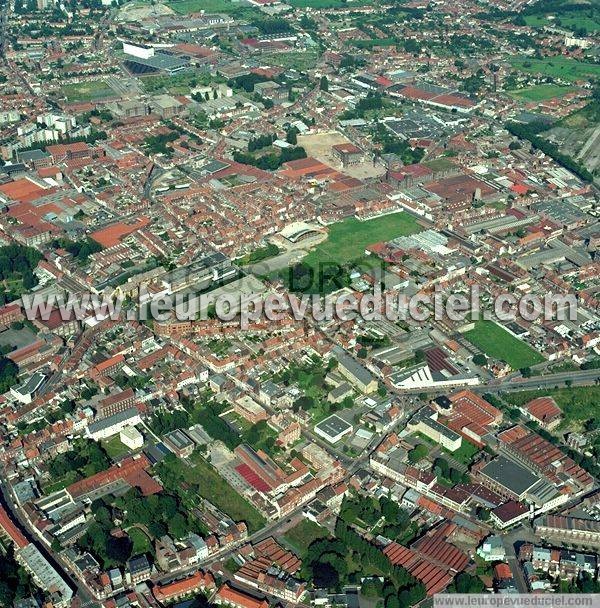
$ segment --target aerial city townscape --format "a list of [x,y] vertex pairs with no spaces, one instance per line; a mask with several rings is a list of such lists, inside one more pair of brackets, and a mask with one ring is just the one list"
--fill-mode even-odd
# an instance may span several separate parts
[[600,2],[591,0],[0,0],[0,606],[12,608],[205,608],[214,607],[429,608],[447,594],[542,595],[600,593]]

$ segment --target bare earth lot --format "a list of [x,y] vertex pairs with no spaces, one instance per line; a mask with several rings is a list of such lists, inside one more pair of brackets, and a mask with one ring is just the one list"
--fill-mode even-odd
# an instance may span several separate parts
[[375,177],[385,174],[385,168],[379,165],[374,166],[370,160],[350,167],[342,168],[340,163],[334,155],[332,151],[332,146],[350,142],[344,135],[336,131],[325,132],[307,135],[299,135],[297,138],[298,145],[304,147],[308,156],[313,157],[347,175],[360,179]]

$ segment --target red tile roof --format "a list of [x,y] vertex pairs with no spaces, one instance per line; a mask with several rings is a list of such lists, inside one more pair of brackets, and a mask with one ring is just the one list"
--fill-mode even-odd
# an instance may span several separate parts
[[12,541],[18,548],[22,548],[28,545],[29,541],[25,537],[17,526],[13,522],[2,506],[0,506],[0,526]]
[[528,512],[528,508],[524,504],[511,500],[493,510],[492,512],[501,522],[505,523],[509,522],[522,515]]
[[242,608],[268,608],[269,604],[266,600],[260,600],[233,588],[227,584],[226,584],[221,587],[217,593],[217,598],[225,603]]
[[127,482],[130,478],[134,482],[141,472],[150,467],[150,463],[146,456],[143,455],[136,458],[131,457],[124,460],[105,471],[100,472],[92,476],[74,483],[67,487],[67,491],[72,497],[76,498],[85,494],[93,490],[114,482],[120,479]]
[[499,581],[504,580],[513,579],[512,573],[508,564],[504,563],[498,563],[494,568],[494,578]]
[[440,592],[449,585],[453,577],[443,569],[421,558],[413,551],[392,541],[383,551],[390,560],[393,565],[400,565],[407,569],[411,574],[425,585],[427,593],[430,596]]
[[549,423],[561,417],[562,413],[561,409],[557,405],[553,398],[546,396],[534,399],[526,404],[526,408],[531,416],[544,423]]
[[211,586],[212,582],[212,575],[208,574],[205,576],[203,572],[199,571],[190,577],[163,585],[156,585],[153,589],[154,596],[159,600],[167,600],[174,597],[185,595],[206,586]]
[[23,178],[1,185],[0,186],[0,192],[2,193],[12,200],[19,201],[27,201],[34,200],[43,196],[46,192],[46,190],[30,180],[25,178]]
[[144,217],[138,217],[136,222],[130,224],[122,222],[117,223],[92,233],[90,236],[101,245],[104,247],[111,247],[117,245],[127,236],[149,224],[149,219]]

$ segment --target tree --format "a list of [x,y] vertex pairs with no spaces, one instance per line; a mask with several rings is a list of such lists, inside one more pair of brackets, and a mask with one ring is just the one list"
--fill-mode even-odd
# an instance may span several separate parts
[[420,461],[426,457],[429,451],[426,445],[420,444],[411,449],[408,453],[408,459],[410,463],[416,463]]
[[34,288],[38,283],[38,279],[37,278],[34,274],[30,272],[27,272],[23,274],[23,286],[26,290],[30,290]]
[[490,510],[483,507],[478,507],[476,511],[476,514],[478,518],[482,521],[487,522],[490,518]]
[[485,586],[479,577],[471,575],[465,572],[462,572],[456,576],[454,585],[457,593],[481,593],[485,590]]
[[18,374],[19,368],[12,360],[4,356],[0,356],[0,393],[3,393],[9,390],[11,386],[15,385],[18,380]]
[[293,411],[297,412],[301,409],[307,411],[311,410],[315,405],[315,398],[305,395],[303,395],[296,400],[293,405]]
[[188,527],[188,523],[185,517],[178,511],[172,518],[169,522],[169,533],[177,539],[180,539],[187,535],[189,531]]
[[391,523],[393,523],[399,519],[400,515],[400,508],[398,504],[393,500],[387,497],[382,496],[379,501],[382,515],[386,518],[385,519]]
[[291,144],[293,145],[297,145],[297,139],[298,129],[293,126],[288,129],[286,136],[286,141]]
[[449,474],[450,478],[451,481],[455,484],[459,483],[462,479],[462,474],[458,469],[454,468],[450,468]]
[[327,92],[329,89],[329,85],[327,77],[324,75],[320,78],[320,82],[319,87],[321,91],[323,91]]
[[148,525],[148,529],[151,535],[156,538],[159,538],[167,534],[168,530],[166,526],[162,522],[154,521]]
[[473,356],[473,363],[474,363],[479,366],[483,367],[483,366],[487,365],[487,358],[484,354],[479,353]]
[[439,475],[447,480],[449,478],[450,470],[449,463],[443,458],[439,457],[434,460],[433,467],[439,471]]
[[385,608],[401,608],[400,601],[397,595],[394,595],[390,594],[385,600],[384,604]]
[[510,408],[508,411],[508,415],[511,421],[515,422],[519,420],[521,413],[519,409],[515,407],[516,408]]
[[109,536],[106,542],[106,557],[110,560],[119,564],[124,564],[131,557],[133,546],[133,544],[130,538],[126,536],[118,537]]

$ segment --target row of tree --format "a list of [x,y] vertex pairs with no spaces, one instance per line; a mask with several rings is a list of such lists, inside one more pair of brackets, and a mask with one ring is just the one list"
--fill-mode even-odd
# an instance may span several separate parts
[[288,148],[284,148],[278,153],[274,152],[256,157],[248,153],[238,152],[234,152],[233,158],[237,162],[253,166],[263,170],[272,171],[277,170],[283,164],[295,160],[302,159],[307,157],[306,150],[302,147],[292,147]]
[[593,175],[586,168],[569,156],[561,152],[558,146],[544,138],[538,134],[549,126],[544,123],[537,123],[523,124],[515,122],[509,122],[505,124],[507,129],[512,135],[527,140],[537,149],[551,157],[565,168],[587,182],[593,182]]

